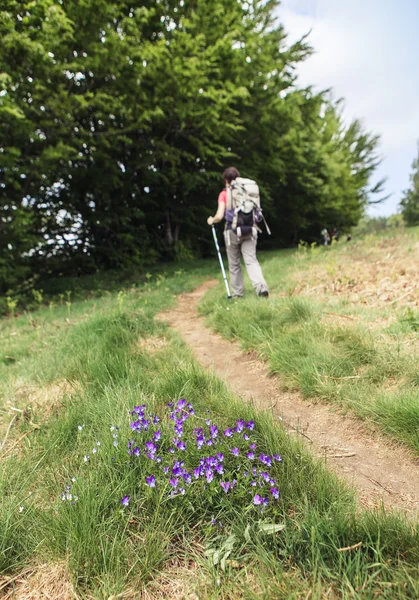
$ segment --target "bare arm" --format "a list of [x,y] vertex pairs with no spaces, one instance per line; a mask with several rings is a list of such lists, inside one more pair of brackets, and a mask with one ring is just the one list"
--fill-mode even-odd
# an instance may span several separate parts
[[218,223],[224,219],[226,208],[226,204],[223,202],[219,202],[218,207],[218,209],[214,217],[209,217],[207,221],[208,224],[211,225]]

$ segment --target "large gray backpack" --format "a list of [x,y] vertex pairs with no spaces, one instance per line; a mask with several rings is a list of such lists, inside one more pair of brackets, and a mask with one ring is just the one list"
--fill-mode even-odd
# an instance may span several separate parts
[[238,177],[230,183],[231,187],[227,187],[227,195],[226,214],[227,228],[232,230],[240,237],[250,235],[255,238],[258,230],[260,231],[258,225],[263,219],[269,236],[271,233],[262,212],[260,200],[260,193],[258,184],[252,179]]

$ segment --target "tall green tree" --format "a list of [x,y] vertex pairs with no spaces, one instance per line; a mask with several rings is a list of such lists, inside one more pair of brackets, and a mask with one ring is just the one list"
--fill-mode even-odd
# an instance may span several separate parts
[[411,185],[409,189],[404,192],[404,195],[400,203],[402,213],[404,220],[408,226],[412,226],[419,225],[419,141],[418,144],[418,156],[414,160],[412,164],[412,171],[410,178]]
[[290,244],[302,237],[315,239],[323,225],[348,227],[357,222],[368,199],[368,185],[377,163],[376,150],[377,138],[363,131],[358,122],[345,129],[337,105],[326,95],[298,88],[294,67],[312,53],[305,40],[289,46],[283,27],[275,18],[277,0],[159,0],[69,0],[61,3],[56,0],[4,0],[0,10],[0,242],[3,290],[30,271],[44,274],[90,268],[124,267],[187,253],[202,254],[211,248],[205,218],[212,212],[222,183],[220,173],[227,164],[235,164],[247,175],[260,181],[264,206],[274,229],[273,244]]

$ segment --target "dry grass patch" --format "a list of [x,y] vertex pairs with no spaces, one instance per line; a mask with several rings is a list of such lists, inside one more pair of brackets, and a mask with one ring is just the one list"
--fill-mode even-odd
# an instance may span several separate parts
[[322,253],[322,263],[311,263],[309,270],[306,266],[294,272],[295,294],[306,296],[345,298],[352,303],[374,307],[400,304],[414,308],[419,307],[419,242],[407,245],[400,236],[394,239],[376,240],[374,245],[348,245],[336,252],[332,252],[328,255]]
[[74,589],[71,580],[67,564],[63,562],[47,563],[37,566],[32,569],[27,569],[18,576],[10,577],[5,577],[0,580],[0,595],[6,600],[74,600],[79,598]]
[[[197,600],[202,597],[199,591],[208,584],[203,575],[198,569],[198,566],[192,561],[183,564],[178,561],[174,560],[151,582],[141,592],[137,597],[141,600]],[[127,595],[126,599],[132,598],[136,597]]]
[[136,344],[137,349],[141,352],[153,355],[154,354],[162,350],[167,347],[168,343],[167,339],[164,337],[150,337],[146,338],[141,338]]
[[[15,390],[13,401],[9,400],[6,405],[4,414],[0,418],[0,432],[2,436],[0,443],[0,453],[4,455],[19,445],[19,441],[34,431],[39,429],[50,417],[53,413],[58,414],[64,397],[69,398],[80,391],[81,386],[64,379],[44,386],[26,385],[20,385]],[[23,421],[29,429],[19,438],[18,432]]]

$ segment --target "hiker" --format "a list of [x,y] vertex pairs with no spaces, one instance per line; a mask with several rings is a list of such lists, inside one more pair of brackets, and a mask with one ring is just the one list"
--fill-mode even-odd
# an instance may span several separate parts
[[[243,257],[249,278],[258,296],[269,297],[269,290],[256,256],[257,234],[259,230],[256,223],[262,218],[260,209],[259,188],[254,181],[241,178],[238,170],[234,167],[229,167],[224,171],[223,176],[226,188],[219,194],[217,212],[214,217],[209,217],[207,223],[211,226],[222,221],[225,217],[226,223],[224,233],[233,297],[244,297],[244,281],[240,258]],[[249,211],[245,208],[241,210],[237,210],[239,202],[250,207]]]
[[325,227],[321,232],[322,238],[323,236],[324,246],[328,247],[327,246],[329,245],[330,241],[330,236],[328,231]]

